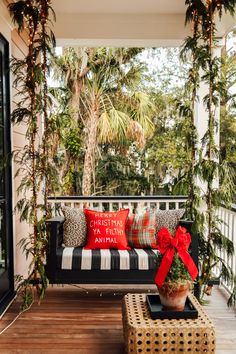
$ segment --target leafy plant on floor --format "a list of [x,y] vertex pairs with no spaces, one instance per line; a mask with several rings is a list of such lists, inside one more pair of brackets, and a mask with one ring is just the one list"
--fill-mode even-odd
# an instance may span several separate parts
[[[201,194],[197,193],[197,199],[202,198],[206,207],[206,213],[197,220],[198,225],[197,228],[200,232],[200,244],[202,261],[201,264],[201,274],[199,278],[199,283],[207,292],[207,285],[212,276],[212,271],[215,266],[219,267],[220,271],[220,277],[227,281],[233,281],[233,276],[232,271],[228,264],[221,258],[218,251],[223,249],[231,257],[234,251],[232,242],[221,233],[221,221],[218,215],[218,209],[223,201],[227,206],[231,201],[233,186],[232,174],[229,167],[226,162],[219,164],[219,151],[215,137],[219,128],[216,118],[216,108],[220,103],[220,94],[225,92],[225,82],[220,79],[220,59],[213,54],[214,47],[217,43],[216,35],[215,16],[221,17],[222,13],[228,11],[232,15],[235,13],[236,0],[226,1],[216,0],[196,1],[186,0],[187,8],[186,17],[186,21],[193,23],[193,36],[187,39],[185,45],[185,50],[192,49],[192,59],[198,72],[200,68],[204,72],[201,78],[208,88],[208,93],[204,98],[204,102],[208,115],[208,128],[201,142],[201,147],[198,153],[199,157],[197,162],[192,159],[191,174],[191,183],[195,183],[194,179],[199,178],[206,184],[206,191]],[[193,116],[193,111],[196,98],[198,77],[197,74],[192,77],[194,83],[192,91],[192,108],[190,116]],[[189,197],[190,214],[195,215],[197,204],[193,205],[192,202],[193,195],[190,188]],[[220,180],[219,187],[214,181]],[[195,151],[195,146],[193,143],[193,148]]]
[[[16,209],[20,214],[20,221],[28,223],[31,227],[29,235],[21,240],[20,244],[29,260],[29,276],[25,279],[18,277],[19,283],[18,288],[23,298],[23,307],[27,307],[33,299],[33,285],[36,285],[39,300],[43,297],[48,284],[48,280],[45,273],[44,259],[47,242],[47,235],[45,227],[45,220],[50,214],[47,198],[50,182],[55,180],[57,175],[53,161],[49,152],[51,147],[50,137],[53,132],[53,126],[48,115],[48,93],[46,76],[48,71],[47,54],[55,43],[54,36],[49,26],[50,16],[54,14],[50,0],[21,0],[9,4],[9,10],[13,21],[18,28],[18,34],[24,33],[27,39],[27,55],[22,59],[12,58],[12,71],[14,78],[14,83],[19,99],[12,114],[12,120],[14,124],[26,124],[26,131],[25,136],[26,142],[24,148],[15,152],[15,160],[19,166],[16,175],[22,178],[17,192],[23,196],[16,204]],[[40,139],[40,122],[43,118],[44,128]],[[43,189],[43,199],[41,193]]]

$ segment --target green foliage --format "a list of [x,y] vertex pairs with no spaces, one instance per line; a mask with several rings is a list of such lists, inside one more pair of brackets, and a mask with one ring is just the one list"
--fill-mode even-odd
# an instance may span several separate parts
[[97,184],[96,189],[100,194],[109,195],[139,195],[145,193],[149,187],[147,179],[144,175],[144,169],[142,165],[142,158],[141,154],[134,145],[123,155],[118,147],[108,148],[108,151],[104,152],[96,167],[96,182]]
[[[228,167],[229,168],[225,171],[229,171],[233,180],[234,186],[236,183],[236,117],[236,113],[235,109],[236,105],[236,101],[235,100],[236,96],[232,89],[236,82],[236,54],[229,49],[222,57],[221,66],[221,80],[223,83],[224,89],[225,90],[221,89],[221,102],[220,115],[221,119],[220,130],[220,156],[219,156],[221,163],[227,163]],[[235,190],[234,191],[234,200],[236,195]],[[231,34],[232,37],[236,35]],[[222,178],[220,175],[220,181]]]
[[[72,185],[76,179],[80,185],[81,166],[83,166],[82,179],[82,193],[90,194],[97,193],[96,187],[95,168],[101,157],[100,147],[108,143],[114,145],[114,150],[117,144],[128,150],[134,141],[137,147],[143,148],[146,137],[152,134],[153,128],[152,118],[153,106],[149,96],[137,88],[141,78],[142,67],[134,59],[143,49],[127,48],[77,48],[64,49],[63,55],[52,59],[54,66],[54,76],[59,79],[62,86],[68,93],[67,104],[71,106],[71,120],[69,125],[78,130],[80,135],[78,139],[81,149],[71,154],[72,141],[66,137],[71,134],[67,126],[64,130],[63,142],[65,153],[63,179],[67,176],[66,190],[75,191],[74,186],[69,187],[70,181]],[[73,150],[75,147],[75,140],[73,139]],[[80,186],[76,186],[76,191],[80,190]],[[101,185],[98,190],[102,190]]]
[[[44,261],[47,244],[47,236],[45,224],[45,220],[50,214],[47,198],[49,187],[56,179],[55,165],[51,152],[52,146],[50,138],[54,130],[54,121],[48,115],[48,94],[46,76],[48,69],[47,56],[55,42],[54,36],[47,24],[50,14],[54,15],[50,0],[29,0],[25,1],[17,1],[9,4],[9,10],[13,20],[17,27],[19,33],[23,32],[27,38],[28,51],[24,59],[13,58],[11,67],[14,79],[14,85],[17,89],[19,98],[12,114],[12,120],[14,124],[26,123],[25,137],[27,142],[23,149],[15,152],[15,161],[19,166],[15,176],[21,176],[21,181],[17,191],[21,196],[16,205],[16,209],[20,214],[20,220],[28,223],[33,231],[19,243],[29,261],[29,267],[28,278],[24,279],[20,276],[18,289],[23,298],[23,308],[28,308],[33,299],[33,289],[35,284],[39,300],[43,297],[48,284],[44,266]],[[44,120],[44,130],[41,142],[38,138],[39,129],[38,119],[41,115]],[[39,199],[40,193],[43,189],[43,204]]]
[[[178,53],[178,49],[145,49],[138,52],[138,56],[131,58],[131,63],[125,62],[127,73],[121,75],[119,86],[115,85],[117,72],[110,72],[109,86],[112,81],[112,90],[107,92],[102,103],[103,107],[98,128],[98,137],[93,175],[94,180],[92,192],[96,194],[118,194],[130,190],[132,195],[141,190],[146,194],[159,194],[164,187],[166,193],[172,192],[191,195],[187,204],[187,215],[190,219],[203,218],[192,213],[193,208],[196,212],[201,199],[198,195],[199,189],[195,184],[193,175],[200,171],[200,163],[196,164],[195,157],[197,150],[198,139],[193,119],[193,103],[199,83],[199,71],[200,63],[206,58],[205,49],[197,46],[200,35],[199,30],[194,41],[188,40],[181,53],[185,62],[176,69]],[[80,194],[83,175],[82,165],[83,166],[87,140],[88,96],[87,82],[83,81],[83,87],[78,86],[81,81],[79,77],[77,86],[75,78],[80,75],[81,62],[87,65],[87,71],[90,66],[89,62],[98,58],[94,53],[99,52],[99,58],[107,52],[100,48],[88,49],[84,48],[76,49],[71,48],[63,51],[63,55],[55,59],[58,64],[54,71],[59,70],[60,85],[65,85],[53,90],[53,95],[62,107],[62,112],[71,107],[66,124],[60,130],[62,140],[60,140],[61,186],[66,181],[62,192],[66,194]],[[137,97],[142,99],[139,111],[144,112],[143,107],[149,108],[143,116],[153,123],[145,130],[148,132],[151,126],[155,130],[151,133],[145,133],[145,138],[139,128],[138,133],[141,144],[145,143],[140,155],[142,168],[139,172],[141,186],[138,189],[137,182],[127,181],[127,189],[118,187],[124,182],[116,183],[111,174],[101,168],[103,164],[102,159],[108,160],[110,155],[122,154],[124,158],[135,138],[132,129],[127,130],[133,116],[138,119],[139,115],[134,113],[138,102]],[[68,131],[76,129],[78,125],[81,145],[80,153],[72,158],[64,143]],[[124,87],[132,93],[133,87],[138,88],[138,95],[120,94],[119,87]],[[152,65],[148,66],[149,57],[158,62],[164,61],[156,70]],[[199,57],[192,66],[189,55],[195,50]],[[96,61],[96,71],[104,69],[102,63]],[[110,144],[110,151],[106,152],[105,145]],[[65,83],[62,79],[61,69],[65,74]],[[163,56],[169,60],[169,65],[165,64]],[[103,175],[111,178],[110,184]],[[114,108],[109,108],[111,104],[111,99]],[[117,161],[117,171],[120,165]],[[86,73],[91,74],[92,69]],[[178,84],[174,82],[177,77]],[[127,137],[125,132],[129,132]]]
[[20,310],[23,311],[28,309],[32,304],[34,300],[33,291],[32,285],[30,283],[28,279],[24,279],[24,277],[20,275],[16,275],[18,276],[15,276],[16,288],[16,290],[18,294],[22,299],[22,304]]
[[73,129],[75,130],[71,130],[65,135],[64,140],[65,149],[68,151],[71,156],[76,157],[80,154],[81,148],[81,140],[80,133],[79,129]]
[[[170,283],[183,283],[187,281],[192,281],[189,273],[183,262],[178,255],[177,252],[175,252],[171,266],[167,275],[165,279],[165,282]],[[163,256],[159,256],[158,259],[158,265],[160,265],[162,257]]]
[[[181,111],[190,109],[189,102],[189,93],[183,89],[187,74],[186,67],[190,64],[180,65],[178,58],[178,49],[141,49],[137,51],[130,49],[129,59],[120,68],[111,57],[118,51],[113,48],[84,48],[76,49],[70,48],[63,51],[63,55],[51,60],[56,63],[54,71],[61,87],[53,90],[52,94],[60,104],[62,91],[65,99],[61,103],[64,108],[71,107],[67,124],[60,129],[61,137],[60,144],[61,178],[64,194],[74,194],[81,193],[83,174],[82,168],[84,163],[88,133],[91,91],[95,86],[90,84],[92,78],[94,82],[93,72],[96,67],[96,73],[102,80],[100,70],[104,71],[102,55],[115,66],[115,70],[109,68],[109,80],[104,76],[105,82],[103,86],[104,93],[99,99],[100,112],[95,153],[95,162],[93,166],[93,174],[92,193],[99,194],[124,194],[128,190],[132,194],[160,194],[165,189],[164,193],[170,193],[176,181],[182,176],[182,172],[191,156],[190,129],[188,121]],[[100,166],[107,165],[110,156],[121,154],[124,166],[128,165],[132,174],[128,174],[126,169],[124,180],[121,173],[117,183],[111,174]],[[65,144],[68,131],[75,129],[79,127],[81,149],[78,156],[71,156]],[[151,58],[157,62],[163,61],[159,68],[149,67],[145,58]],[[139,163],[134,154],[129,154],[134,143],[136,147],[140,158]],[[117,54],[123,56],[128,51],[124,48],[119,50]],[[142,164],[138,171],[134,164]],[[182,106],[176,110],[176,101]],[[116,163],[112,162],[112,171]],[[117,171],[119,171],[119,162],[117,162]],[[109,151],[104,147],[109,144]],[[105,176],[112,178],[109,181]],[[82,64],[84,71],[80,70]],[[167,59],[163,59],[163,53]],[[125,178],[130,175],[130,179]]]
[[166,281],[169,282],[179,282],[188,280],[191,281],[191,278],[188,271],[182,261],[179,256],[175,253],[170,269],[166,278]]

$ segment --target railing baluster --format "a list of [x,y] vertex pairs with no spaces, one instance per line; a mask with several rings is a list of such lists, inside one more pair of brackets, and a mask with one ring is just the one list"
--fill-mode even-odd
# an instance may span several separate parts
[[[233,213],[230,212],[229,215],[229,224],[228,233],[228,237],[233,243]],[[233,260],[234,256],[230,256],[229,262],[231,269],[234,269],[233,264]]]
[[[222,224],[220,225],[220,229],[223,235],[233,242],[235,250],[236,248],[236,208],[234,207],[230,210],[226,208],[223,206],[221,206],[218,211],[218,215],[221,220],[222,220]],[[236,260],[235,253],[232,257],[227,255],[226,251],[224,250],[218,250],[218,255],[230,266],[232,270],[234,275],[236,275]],[[227,283],[221,280],[222,284],[230,291],[232,291],[232,284]],[[215,274],[219,273],[219,268]]]
[[[221,219],[223,223],[224,221],[223,216],[223,208],[220,207],[218,211],[219,215],[218,214],[220,221]],[[222,250],[218,249],[217,254],[221,257],[223,256],[222,252],[223,254]],[[221,232],[223,233],[223,224],[222,222],[219,227]],[[218,272],[219,274],[219,270],[217,267]]]
[[128,202],[128,207],[131,213],[132,211],[133,213],[133,209],[132,204],[131,202]]

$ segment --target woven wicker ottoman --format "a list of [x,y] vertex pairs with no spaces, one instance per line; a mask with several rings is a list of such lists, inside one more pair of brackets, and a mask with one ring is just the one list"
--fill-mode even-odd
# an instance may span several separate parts
[[123,326],[126,352],[129,354],[142,353],[188,353],[215,353],[215,331],[212,323],[194,296],[189,296],[192,302],[198,310],[198,319],[178,319],[152,320],[150,316],[146,303],[146,294],[127,294],[123,300]]

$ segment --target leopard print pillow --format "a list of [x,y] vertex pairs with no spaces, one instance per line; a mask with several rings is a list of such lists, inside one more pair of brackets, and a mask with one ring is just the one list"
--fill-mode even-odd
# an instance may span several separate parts
[[63,226],[63,242],[66,247],[80,247],[85,245],[86,241],[87,228],[86,219],[83,210],[78,208],[64,207],[62,207],[62,211],[64,215],[65,219]]
[[174,234],[179,222],[183,215],[185,211],[185,209],[176,209],[172,210],[157,210],[156,216],[157,226],[157,234],[161,228],[164,227],[168,229],[172,235]]

